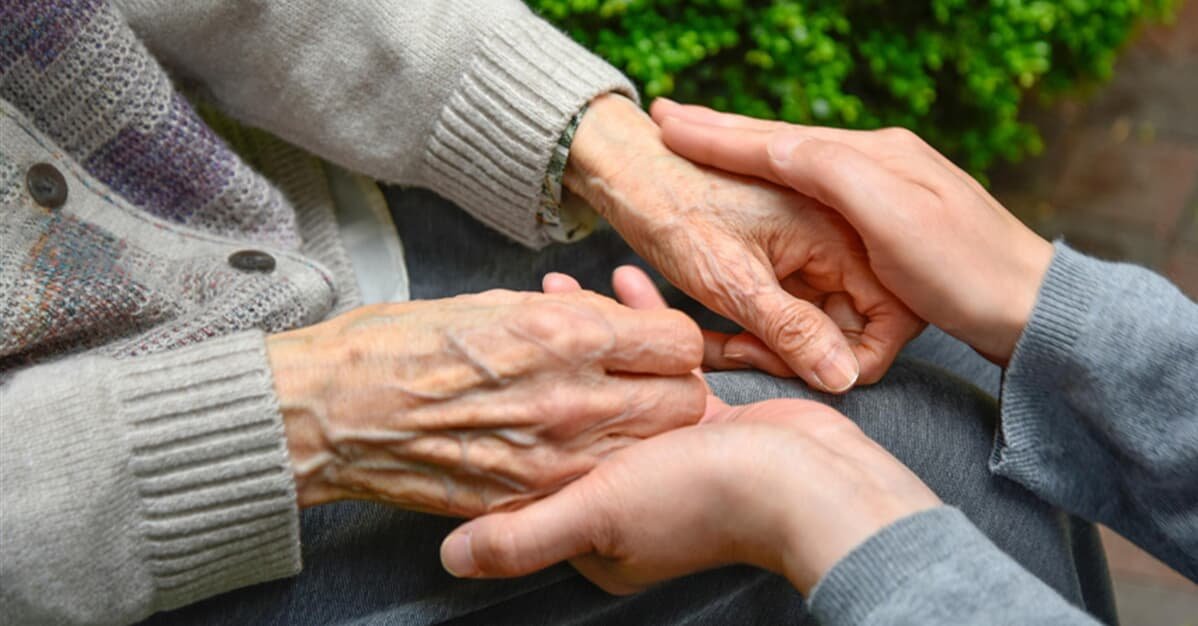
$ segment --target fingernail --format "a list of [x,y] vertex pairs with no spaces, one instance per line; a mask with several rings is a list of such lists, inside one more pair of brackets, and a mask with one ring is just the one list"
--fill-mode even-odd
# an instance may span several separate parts
[[443,566],[449,573],[458,578],[474,576],[478,574],[472,553],[470,532],[453,533],[443,544],[441,548],[441,558]]
[[815,367],[813,374],[817,381],[825,390],[835,393],[842,392],[852,387],[859,377],[859,365],[854,355],[846,348],[842,346],[837,346]]
[[802,143],[807,141],[807,137],[798,133],[791,132],[781,134],[772,139],[768,146],[768,151],[772,159],[777,162],[784,163],[789,161],[796,148]]
[[655,97],[655,101],[660,101],[672,105],[678,104],[673,100],[664,96],[660,96],[656,98]]
[[742,362],[746,362],[747,354],[739,351],[733,350],[725,350],[722,355],[725,359]]

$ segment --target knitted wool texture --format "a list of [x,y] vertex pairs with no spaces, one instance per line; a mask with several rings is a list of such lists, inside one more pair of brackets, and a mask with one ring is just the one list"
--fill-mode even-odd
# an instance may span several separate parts
[[[30,125],[113,193],[148,214],[203,233],[296,251],[302,246],[295,212],[280,192],[246,164],[204,124],[115,9],[102,0],[37,0],[0,4],[0,97]],[[278,332],[327,313],[327,302],[313,303],[280,277],[238,272],[219,259],[167,260],[105,229],[57,211],[11,213],[0,220],[0,293],[0,372],[44,357],[102,345],[107,353],[130,356],[159,351],[252,327]],[[11,203],[21,194],[26,166],[0,156],[0,202]]]
[[6,25],[0,44],[0,96],[24,112],[31,122],[92,175],[130,202],[163,219],[216,234],[295,248],[299,243],[294,213],[280,193],[248,167],[202,122],[115,9],[102,0],[37,0],[0,5],[0,22]]

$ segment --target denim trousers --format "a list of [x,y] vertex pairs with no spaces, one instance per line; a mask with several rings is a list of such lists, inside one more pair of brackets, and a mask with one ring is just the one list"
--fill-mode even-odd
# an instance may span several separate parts
[[[727,567],[678,579],[633,596],[613,597],[604,593],[563,564],[518,580],[455,580],[439,567],[439,543],[461,521],[361,502],[345,502],[304,510],[301,518],[304,570],[299,576],[241,589],[151,618],[148,623],[177,624],[748,624],[815,623],[805,611],[803,597],[780,576],[745,566]],[[995,433],[1000,370],[957,341],[932,327],[908,346],[882,381],[838,397],[817,393],[801,382],[745,371],[708,374],[713,391],[732,404],[781,397],[813,398],[839,409],[922,478],[948,504],[958,507],[1000,548],[1059,593],[1106,623],[1116,622],[1106,563],[1094,527],[1049,505],[1015,483],[991,475],[987,468]],[[405,248],[413,299],[429,299],[496,288],[534,290],[546,271],[571,273],[587,288],[610,294],[609,273],[620,264],[645,265],[611,229],[601,229],[581,242],[533,252],[508,241],[429,192],[391,188],[385,192]],[[655,276],[671,304],[690,313],[706,327],[730,329],[732,324],[709,313]],[[670,524],[670,519],[645,519],[644,524]],[[1019,598],[993,598],[994,602],[1018,602]]]

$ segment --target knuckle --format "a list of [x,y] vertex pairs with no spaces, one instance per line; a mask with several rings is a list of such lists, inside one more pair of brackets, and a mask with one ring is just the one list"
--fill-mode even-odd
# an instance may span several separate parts
[[824,324],[819,312],[813,306],[797,304],[783,308],[776,313],[770,323],[772,343],[778,351],[789,354],[802,355],[808,353],[821,341],[820,332]]
[[895,211],[895,219],[907,232],[919,232],[923,233],[940,231],[944,229],[946,219],[951,219],[952,210],[939,195],[921,187],[915,191],[908,206],[913,210]]
[[540,493],[560,483],[564,474],[570,471],[570,463],[561,458],[555,449],[539,446],[523,454],[518,473],[522,478],[524,483],[536,493]]
[[920,137],[908,129],[903,127],[888,127],[878,131],[879,135],[889,142],[899,146],[908,147],[922,146],[924,143]]
[[679,311],[671,310],[666,312],[668,316],[669,327],[675,331],[675,335],[672,339],[672,348],[676,356],[686,364],[688,370],[701,366],[704,350],[704,340],[701,328],[693,319]]
[[549,303],[540,303],[533,305],[527,305],[515,308],[513,314],[526,332],[540,339],[548,339],[552,338],[561,332],[565,326],[562,312],[559,307]]
[[540,301],[519,307],[513,312],[514,322],[524,334],[545,346],[550,346],[558,355],[571,359],[594,356],[597,352],[610,345],[613,340],[611,327],[599,313],[583,303],[560,301]]

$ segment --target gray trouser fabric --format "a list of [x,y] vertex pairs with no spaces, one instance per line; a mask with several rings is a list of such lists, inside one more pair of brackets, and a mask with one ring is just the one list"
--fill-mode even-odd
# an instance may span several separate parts
[[[745,567],[731,567],[683,578],[631,597],[610,597],[564,566],[511,581],[459,581],[440,570],[438,543],[459,521],[363,503],[340,503],[304,511],[302,521],[305,569],[299,576],[233,592],[149,620],[157,623],[352,624],[667,624],[769,624],[810,622],[801,597],[782,577]],[[882,382],[837,398],[815,393],[798,381],[776,379],[756,372],[715,373],[707,377],[715,392],[731,403],[745,403],[779,396],[820,399],[850,416],[867,433],[915,471],[948,503],[958,507],[1004,551],[1071,601],[1112,624],[1115,620],[1106,566],[1093,526],[1057,511],[1017,485],[988,473],[987,462],[993,442],[1000,371],[957,341],[932,328],[909,346]],[[405,245],[414,299],[434,298],[491,288],[536,289],[545,271],[562,271],[576,276],[587,288],[607,292],[609,271],[626,262],[645,266],[612,231],[602,231],[577,244],[533,252],[507,242],[443,200],[426,192],[388,189],[388,200]],[[728,325],[670,288],[666,297],[710,327]],[[1016,602],[1018,598],[995,598],[995,602]]]

